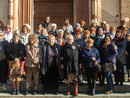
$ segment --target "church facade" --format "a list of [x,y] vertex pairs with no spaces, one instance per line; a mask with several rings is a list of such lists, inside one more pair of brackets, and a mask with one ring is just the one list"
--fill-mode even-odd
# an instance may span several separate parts
[[25,24],[29,24],[32,28],[32,33],[36,28],[37,24],[41,23],[43,22],[45,17],[48,16],[50,16],[52,22],[57,24],[60,29],[60,25],[62,25],[65,17],[69,18],[70,20],[70,22],[73,26],[76,22],[80,22],[80,20],[85,20],[88,28],[90,25],[92,20],[94,20],[98,22],[99,25],[102,22],[100,21],[105,21],[109,24],[115,26],[119,26],[120,22],[120,20],[126,20],[128,28],[130,25],[129,19],[130,17],[130,0],[0,0],[1,3],[0,4],[1,7],[0,12],[0,20],[2,20],[6,26],[6,24],[7,24],[11,25],[12,29],[12,31],[17,29],[21,31],[22,25]]

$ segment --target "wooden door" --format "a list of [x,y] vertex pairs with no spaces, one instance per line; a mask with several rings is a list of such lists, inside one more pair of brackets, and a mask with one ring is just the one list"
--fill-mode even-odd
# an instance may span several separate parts
[[70,19],[70,23],[73,24],[73,0],[35,0],[34,3],[34,30],[36,30],[37,26],[37,24],[42,23],[44,22],[44,18],[47,16],[50,16],[51,17],[51,21],[52,23],[56,23],[58,27],[58,30],[63,23],[65,17],[66,17]]

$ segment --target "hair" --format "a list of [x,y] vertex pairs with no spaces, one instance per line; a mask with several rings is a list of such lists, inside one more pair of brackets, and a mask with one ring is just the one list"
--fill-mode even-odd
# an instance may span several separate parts
[[26,24],[22,26],[22,33],[23,31],[24,26],[26,28],[28,33],[30,33],[30,29]]
[[93,39],[89,39],[88,38],[87,43],[93,43],[94,45],[94,40]]
[[89,38],[87,39],[90,39],[90,31],[89,30],[85,30],[83,34],[83,36],[84,38],[86,34],[89,34]]
[[116,27],[114,26],[110,26],[110,32],[111,32],[113,28],[116,33]]
[[123,32],[123,30],[127,31],[128,34],[128,28],[127,27],[123,27],[122,30]]
[[104,44],[105,42],[106,37],[109,37],[110,38],[110,42],[112,42],[112,37],[111,39],[110,35],[106,35],[104,39]]
[[[39,43],[39,42],[38,38],[36,34],[30,34],[28,38],[28,39],[33,38],[34,42],[35,43]],[[30,40],[28,40],[29,42],[30,44]]]
[[51,34],[51,35],[48,36],[48,41],[51,37],[52,38],[55,40],[55,36]]
[[127,41],[129,36],[130,38],[130,34],[127,33],[126,35],[126,39]]
[[12,39],[15,39],[13,38],[18,37],[20,40],[20,35],[16,34],[14,34]]
[[80,34],[81,36],[82,32],[81,30],[77,30],[76,29],[75,34]]
[[67,41],[68,37],[72,37],[74,39],[73,35],[72,34],[68,34],[68,36],[67,34],[65,38]]
[[15,30],[14,33],[17,32],[19,33],[17,34],[20,34],[19,30]]
[[103,29],[100,25],[97,29],[96,34],[98,37],[99,33],[98,35],[99,29],[100,29],[104,30]]
[[82,23],[83,22],[85,26],[86,24],[87,23],[83,20],[81,20],[80,23]]
[[10,30],[11,32],[11,26],[10,25],[6,25],[5,29],[6,31],[9,26]]
[[2,31],[6,30],[5,29],[4,23],[1,21],[0,20],[1,26]]
[[94,30],[95,33],[96,31],[97,30],[93,27],[91,27],[90,30]]
[[69,22],[69,18],[64,18],[64,20],[68,20]]
[[122,30],[119,29],[115,32],[117,33],[121,32],[121,34],[120,38],[123,39],[124,39]]
[[38,24],[37,27],[40,25],[42,26],[42,24]]
[[52,28],[54,25],[57,29],[57,25],[54,23],[52,23]]

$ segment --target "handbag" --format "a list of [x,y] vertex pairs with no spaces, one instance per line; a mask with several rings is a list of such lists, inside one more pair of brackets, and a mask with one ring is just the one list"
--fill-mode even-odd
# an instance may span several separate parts
[[17,75],[22,75],[22,67],[12,67],[10,71],[10,75],[12,76]]
[[117,68],[115,63],[111,62],[103,64],[103,71],[106,73],[112,71],[113,72],[114,70],[115,72]]

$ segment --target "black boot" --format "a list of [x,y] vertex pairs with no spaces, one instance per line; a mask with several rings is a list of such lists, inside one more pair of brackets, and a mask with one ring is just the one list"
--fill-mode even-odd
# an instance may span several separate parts
[[19,95],[20,93],[19,89],[18,88],[16,94]]
[[14,95],[16,95],[16,89],[14,89],[13,94]]

